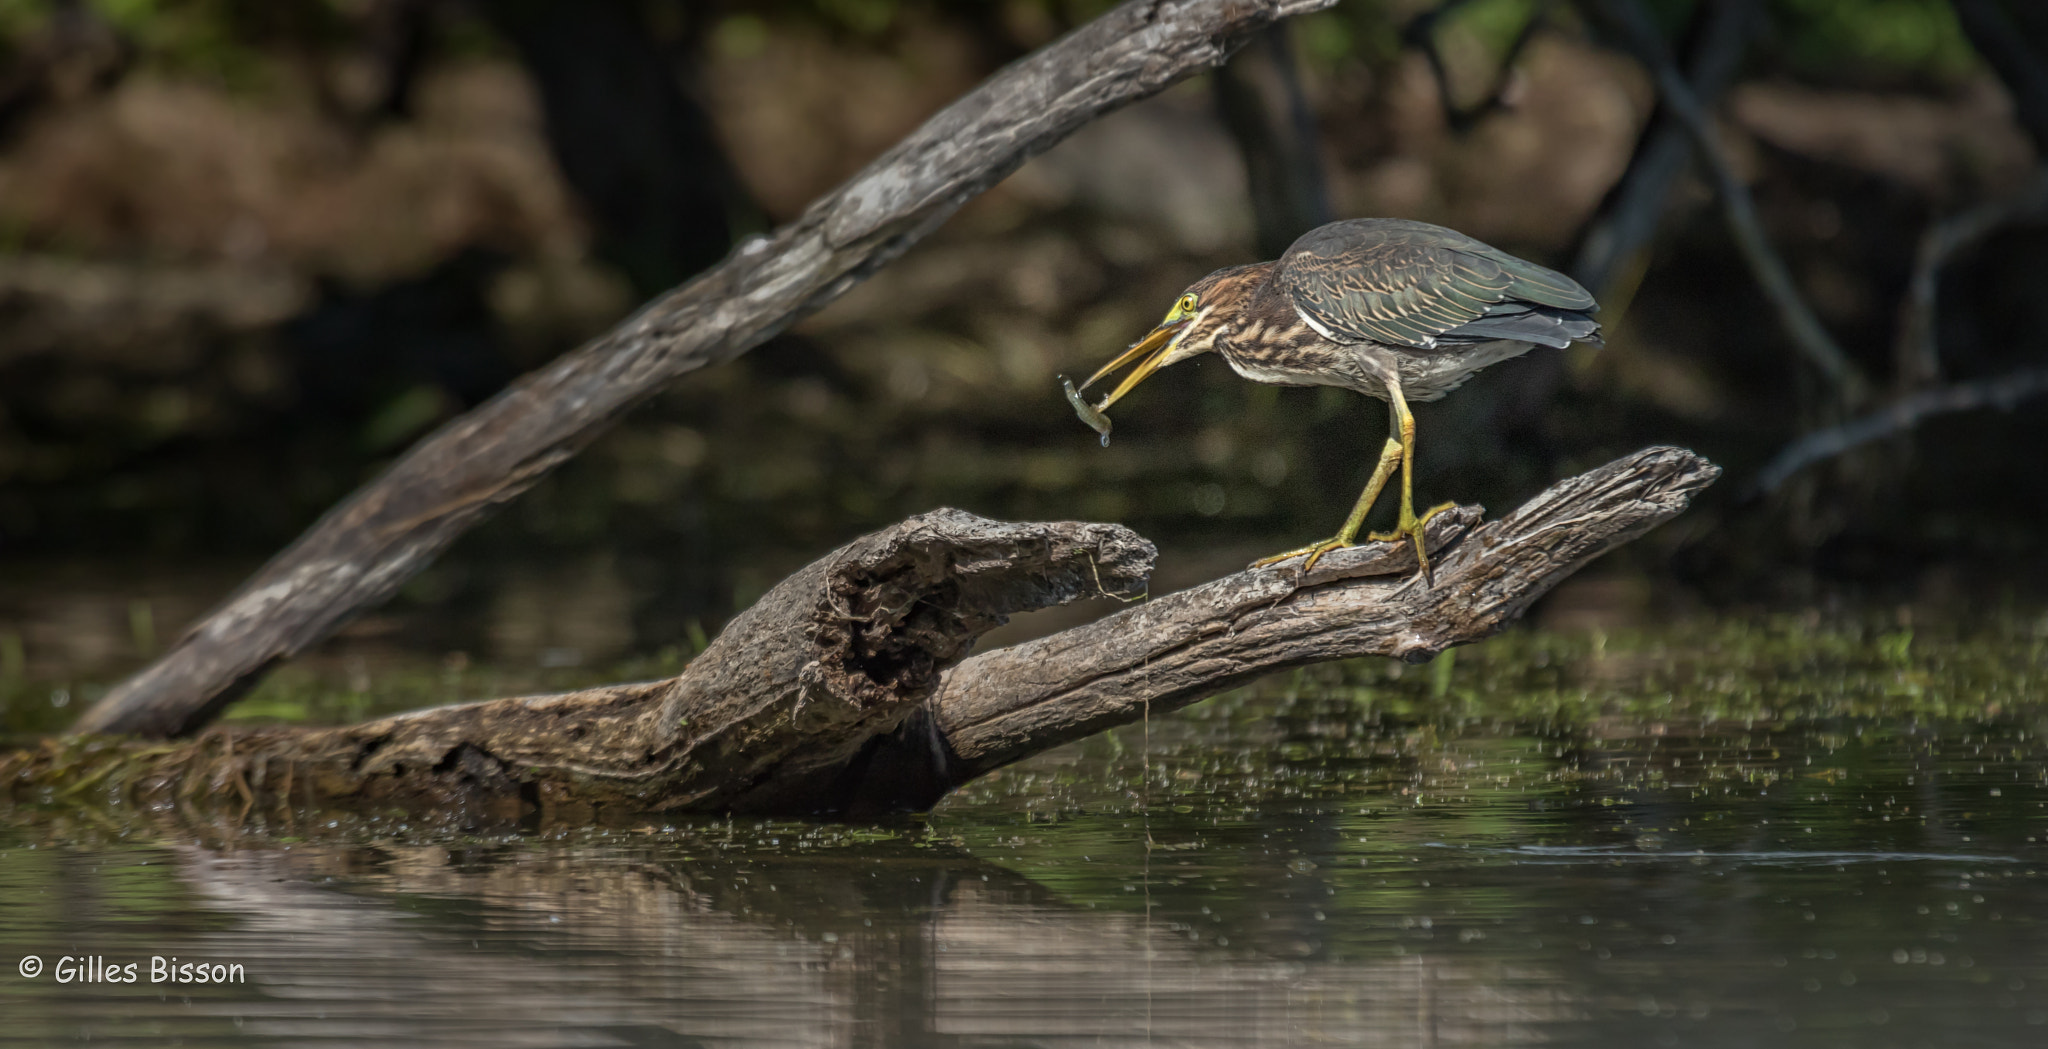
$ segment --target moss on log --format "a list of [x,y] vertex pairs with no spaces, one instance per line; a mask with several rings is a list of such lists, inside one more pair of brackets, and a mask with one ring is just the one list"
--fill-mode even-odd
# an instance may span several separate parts
[[1331,553],[1304,575],[1298,560],[1242,572],[1028,643],[967,658],[976,639],[1015,613],[1100,595],[1141,593],[1156,551],[1123,526],[1082,523],[1003,524],[951,509],[920,515],[844,546],[778,584],[673,679],[440,707],[343,727],[220,729],[177,743],[69,737],[0,758],[0,781],[16,801],[116,803],[249,814],[300,809],[397,810],[462,828],[640,818],[652,813],[719,812],[856,816],[929,808],[954,787],[1021,758],[1151,713],[1160,714],[1280,668],[1371,654],[1417,662],[1496,633],[1584,563],[1679,513],[1720,470],[1682,448],[1649,448],[1553,486],[1502,519],[1481,524],[1481,510],[1462,506],[1433,518],[1426,537],[1437,564],[1434,583],[1421,579],[1409,546],[1375,542]]

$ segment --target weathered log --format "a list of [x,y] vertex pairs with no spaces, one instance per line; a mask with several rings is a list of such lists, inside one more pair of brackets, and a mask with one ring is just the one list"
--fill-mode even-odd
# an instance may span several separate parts
[[1130,0],[992,76],[780,230],[742,245],[714,269],[651,302],[613,330],[536,372],[422,440],[385,473],[338,505],[150,665],[114,689],[77,722],[78,732],[173,736],[197,731],[277,663],[322,640],[355,612],[386,599],[459,536],[575,454],[621,415],[681,375],[737,357],[833,300],[941,224],[961,205],[1092,119],[1225,61],[1240,42],[1281,18],[1330,6],[1336,0]]
[[1272,671],[1370,654],[1423,663],[1447,648],[1497,634],[1548,590],[1593,558],[1680,513],[1721,470],[1688,450],[1655,446],[1553,486],[1501,520],[1478,526],[1479,510],[1460,506],[1431,521],[1431,545],[1467,533],[1435,563],[1433,584],[1419,577],[1409,548],[1375,543],[1342,560],[1326,557],[1305,580],[1282,570],[1246,571],[1120,612],[1094,624],[972,658],[950,673],[935,703],[938,732],[952,750],[944,781],[951,788],[1031,754],[1149,714],[1165,713]]
[[1033,753],[1214,694],[1276,669],[1368,654],[1418,661],[1494,634],[1584,562],[1677,514],[1720,470],[1687,450],[1652,447],[1551,487],[1505,518],[1481,526],[1479,509],[1459,506],[1432,519],[1425,539],[1437,555],[1434,582],[1419,578],[1410,546],[1376,542],[1331,553],[1304,576],[1297,561],[1241,572],[1042,639],[962,660],[976,638],[1012,613],[1140,587],[1155,556],[1150,544],[1121,526],[1076,523],[1000,524],[951,510],[926,514],[849,544],[779,584],[671,680],[438,708],[342,728],[215,730],[190,743],[89,746],[66,740],[0,760],[0,778],[17,798],[110,791],[143,802],[187,801],[203,793],[242,808],[394,805],[472,826],[532,816],[563,823],[658,811],[860,814],[929,807],[958,785]]
[[[1015,612],[1141,587],[1156,554],[1150,543],[1119,526],[1081,523],[1007,524],[941,509],[856,540],[790,576],[737,618],[675,678],[554,695],[498,700],[435,708],[338,728],[214,730],[185,745],[135,744],[126,749],[142,763],[119,771],[120,789],[142,800],[186,800],[201,790],[231,803],[401,808],[443,814],[467,825],[511,818],[534,806],[567,820],[597,808],[632,811],[834,808],[789,790],[795,781],[826,797],[868,741],[892,730],[932,694],[944,669],[965,655],[974,640]],[[54,741],[36,762],[61,779],[97,775],[97,759],[66,771],[74,744]]]

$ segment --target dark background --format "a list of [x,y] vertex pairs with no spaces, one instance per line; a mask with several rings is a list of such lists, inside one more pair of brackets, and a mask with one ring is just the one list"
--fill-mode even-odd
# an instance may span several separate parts
[[[1109,449],[1070,415],[1054,376],[1089,371],[1148,328],[1186,283],[1218,266],[1274,256],[1299,231],[1334,216],[1391,215],[1438,221],[1581,277],[1606,305],[1607,348],[1540,352],[1494,367],[1443,403],[1421,407],[1417,498],[1509,506],[1557,477],[1653,442],[1691,445],[1729,470],[1691,515],[1601,563],[1540,611],[1549,624],[1623,625],[1693,610],[1890,605],[1952,610],[2038,604],[2048,572],[2038,535],[2048,504],[2042,401],[1944,415],[1755,491],[1757,472],[1793,439],[1914,394],[2048,364],[2048,238],[2024,216],[1961,250],[1939,270],[1935,368],[1901,350],[1902,306],[1920,242],[1936,222],[2027,189],[2048,120],[2048,15],[2019,0],[1775,0],[1645,4],[1657,32],[1710,99],[1720,140],[1803,298],[1873,386],[1852,403],[1799,357],[1731,238],[1714,188],[1616,28],[1570,2],[1347,0],[1252,43],[1228,69],[1098,122],[983,197],[910,255],[791,333],[666,392],[455,549],[341,640],[579,663],[698,637],[796,565],[855,534],[941,504],[999,517],[1123,520],[1160,542],[1167,588],[1329,533],[1362,484],[1383,427],[1379,406],[1345,392],[1256,387],[1214,362],[1166,371],[1125,402]],[[785,220],[997,67],[1107,7],[1095,2],[328,0],[0,1],[0,673],[133,664],[416,438],[723,255],[738,238]]]

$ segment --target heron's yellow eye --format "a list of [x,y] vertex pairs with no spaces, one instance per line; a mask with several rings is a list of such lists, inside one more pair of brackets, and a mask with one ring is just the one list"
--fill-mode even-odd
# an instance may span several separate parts
[[1191,314],[1196,310],[1198,303],[1197,296],[1191,293],[1183,296],[1177,305],[1177,312]]

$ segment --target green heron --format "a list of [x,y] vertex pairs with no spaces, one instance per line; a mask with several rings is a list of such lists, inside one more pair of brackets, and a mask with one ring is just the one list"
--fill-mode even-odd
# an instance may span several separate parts
[[1327,551],[1351,545],[1395,469],[1402,472],[1399,516],[1392,532],[1371,534],[1372,540],[1412,539],[1423,575],[1430,573],[1422,528],[1447,502],[1418,517],[1413,511],[1412,480],[1416,425],[1407,403],[1437,400],[1489,364],[1521,355],[1536,345],[1564,348],[1574,341],[1600,342],[1595,299],[1574,280],[1447,228],[1399,219],[1358,219],[1330,223],[1304,234],[1276,261],[1220,269],[1189,286],[1158,326],[1082,384],[1081,390],[1134,361],[1138,364],[1099,404],[1089,407],[1069,381],[1065,389],[1077,412],[1107,440],[1110,422],[1102,413],[1158,369],[1215,350],[1238,375],[1254,381],[1285,386],[1337,386],[1388,402],[1391,431],[1364,491],[1335,537],[1262,559],[1255,568],[1307,554],[1306,572]]

